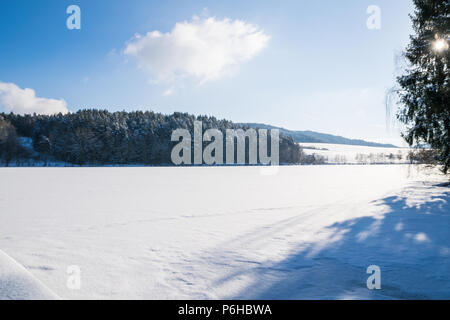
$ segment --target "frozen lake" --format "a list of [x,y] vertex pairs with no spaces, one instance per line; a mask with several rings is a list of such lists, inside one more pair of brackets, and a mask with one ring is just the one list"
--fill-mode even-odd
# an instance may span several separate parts
[[[399,299],[450,298],[450,188],[435,185],[446,180],[438,174],[425,175],[406,165],[338,166],[285,166],[270,174],[257,167],[125,168],[0,168],[0,248],[59,297],[79,299],[214,299],[218,298],[259,299],[355,299],[360,298]],[[368,265],[378,265],[381,270],[381,290],[369,290],[366,286]],[[78,290],[67,285],[69,266],[79,266],[81,285]],[[0,280],[0,291],[5,290],[5,283]]]

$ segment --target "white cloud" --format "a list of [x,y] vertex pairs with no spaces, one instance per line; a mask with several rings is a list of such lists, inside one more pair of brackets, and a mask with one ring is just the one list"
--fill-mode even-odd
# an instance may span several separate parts
[[13,112],[17,114],[33,114],[31,113],[44,114],[67,113],[68,111],[66,102],[64,100],[60,100],[36,97],[35,90],[28,88],[22,89],[13,83],[0,82],[0,111],[5,112]]
[[217,79],[230,72],[230,68],[248,61],[263,49],[271,38],[258,27],[240,20],[224,19],[220,20],[213,17],[207,18],[194,17],[190,22],[186,21],[176,23],[171,32],[165,33],[158,31],[149,32],[143,36],[138,34],[127,43],[124,53],[137,59],[140,67],[148,70],[153,74],[155,82],[172,82],[181,78],[192,77],[201,82]]
[[174,92],[174,88],[172,87],[170,88],[169,88],[163,92],[163,95],[166,96],[172,95]]

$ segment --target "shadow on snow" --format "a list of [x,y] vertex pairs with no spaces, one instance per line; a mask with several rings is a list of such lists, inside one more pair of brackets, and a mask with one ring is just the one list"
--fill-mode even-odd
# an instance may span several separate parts
[[[450,217],[449,188],[423,185],[406,189],[406,194],[398,196],[390,196],[375,202],[375,206],[383,206],[384,214],[378,217],[363,217],[332,224],[326,228],[333,234],[335,241],[314,243],[294,251],[285,260],[274,263],[263,263],[248,270],[236,272],[220,280],[215,284],[219,285],[247,274],[252,279],[252,283],[238,294],[229,298],[244,299],[440,299],[450,299]],[[370,275],[365,272],[369,265],[378,265],[381,269],[381,290],[369,290],[366,286],[367,279]]]

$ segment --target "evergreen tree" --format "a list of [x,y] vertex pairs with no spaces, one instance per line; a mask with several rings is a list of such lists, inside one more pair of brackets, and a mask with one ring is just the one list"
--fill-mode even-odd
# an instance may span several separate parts
[[406,131],[403,135],[406,141],[411,145],[419,145],[425,143],[438,152],[437,161],[443,165],[443,170],[446,174],[450,167],[450,89],[449,82],[450,78],[449,63],[450,52],[449,48],[450,26],[450,0],[414,0],[415,12],[411,17],[415,34],[411,36],[410,42],[405,53],[409,65],[404,76],[398,77],[398,82],[401,88],[399,92],[401,106],[397,118],[406,125]]
[[0,116],[0,159],[4,161],[5,165],[8,166],[13,159],[17,159],[19,155],[20,147],[17,139],[16,130],[10,123]]

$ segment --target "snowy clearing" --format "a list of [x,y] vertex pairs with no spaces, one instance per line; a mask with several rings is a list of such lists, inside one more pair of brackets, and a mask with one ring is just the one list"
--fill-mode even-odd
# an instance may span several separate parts
[[304,148],[303,151],[309,155],[316,154],[325,157],[326,163],[335,164],[340,164],[344,163],[349,164],[363,164],[378,163],[391,164],[408,163],[407,157],[408,153],[411,149],[409,148],[394,148],[372,147],[353,145],[332,144],[318,143],[298,143]]
[[[409,299],[450,298],[450,188],[436,185],[447,180],[439,174],[426,175],[407,165],[341,166],[283,166],[273,175],[262,174],[260,167],[72,168],[0,168],[0,248],[60,297],[68,299],[190,299],[243,298],[250,299]],[[378,265],[381,269],[381,290],[369,290],[366,286],[368,265]],[[11,283],[3,279],[11,259],[0,256],[0,298],[7,298]],[[81,288],[69,289],[67,268],[74,265],[80,268]],[[35,298],[31,291],[22,298]]]

